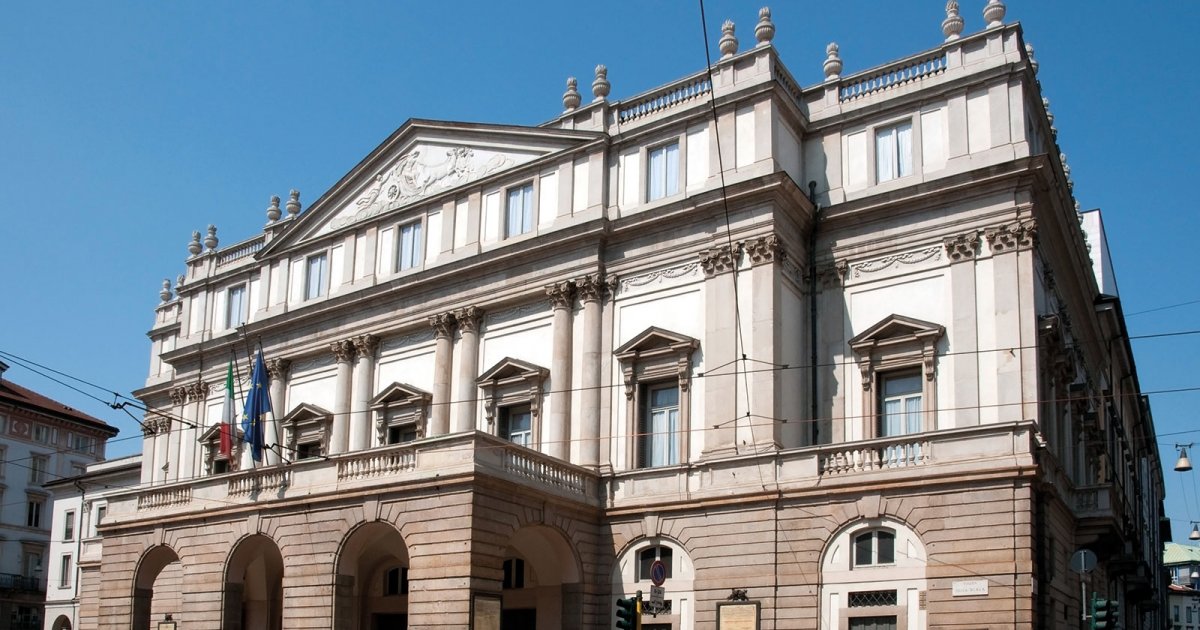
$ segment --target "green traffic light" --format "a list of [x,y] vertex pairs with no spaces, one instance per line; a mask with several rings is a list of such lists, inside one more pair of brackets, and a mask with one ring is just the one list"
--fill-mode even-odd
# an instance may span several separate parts
[[616,602],[616,617],[617,619],[615,627],[619,630],[638,630],[640,627],[640,618],[638,602],[638,598],[619,598]]

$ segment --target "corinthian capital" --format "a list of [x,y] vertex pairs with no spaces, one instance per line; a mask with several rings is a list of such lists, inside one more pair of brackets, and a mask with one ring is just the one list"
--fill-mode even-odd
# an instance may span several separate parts
[[189,401],[202,401],[207,398],[209,388],[208,384],[201,381],[202,382],[192,383],[187,386],[187,397]]
[[749,257],[752,264],[757,264],[767,262],[771,262],[777,259],[781,260],[785,258],[786,253],[782,246],[780,239],[777,234],[771,234],[766,236],[747,241],[746,246]]
[[375,350],[378,345],[379,338],[372,334],[365,334],[354,337],[352,341],[359,356],[373,356]]
[[474,333],[478,332],[479,326],[482,321],[484,312],[479,306],[469,306],[455,311],[455,316],[462,331]]
[[722,272],[734,270],[736,262],[734,249],[727,245],[723,245],[718,247],[712,248],[699,252],[699,258],[701,266],[706,276],[710,277]]
[[978,231],[972,231],[966,233],[945,238],[943,242],[947,255],[952,262],[959,262],[972,259],[976,257],[978,253],[981,240]]
[[290,360],[281,358],[272,358],[265,361],[269,377],[273,380],[283,380],[287,378],[290,370],[291,364]]
[[448,312],[430,316],[428,319],[430,326],[434,329],[436,338],[452,338],[455,326],[457,321],[453,313]]
[[350,340],[342,340],[331,343],[330,350],[334,355],[336,362],[341,363],[352,361],[355,355],[355,350],[354,343]]
[[566,308],[568,309],[572,307],[576,290],[576,284],[571,280],[554,283],[545,287],[546,292],[550,299],[553,309]]
[[575,282],[579,297],[582,302],[600,302],[611,294],[615,286],[615,278],[610,279],[605,277],[604,273],[593,273],[578,279]]
[[182,405],[187,402],[188,390],[187,386],[180,386],[169,389],[169,395],[174,405]]

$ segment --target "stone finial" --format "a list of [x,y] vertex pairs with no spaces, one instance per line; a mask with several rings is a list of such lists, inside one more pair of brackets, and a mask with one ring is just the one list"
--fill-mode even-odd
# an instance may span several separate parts
[[162,302],[168,302],[171,298],[172,293],[170,286],[170,280],[164,278],[159,295]]
[[211,224],[207,227],[207,234],[204,239],[204,245],[209,250],[213,250],[218,246],[219,242],[217,235],[217,229],[215,225]]
[[1035,75],[1036,75],[1038,71],[1039,65],[1034,56],[1034,47],[1029,43],[1025,43],[1025,51],[1026,51],[1030,66]]
[[722,54],[722,58],[728,58],[736,54],[738,47],[738,41],[734,33],[735,29],[734,23],[730,20],[726,20],[722,25],[722,36],[719,41],[719,49]]
[[959,12],[959,4],[957,0],[949,0],[945,7],[946,17],[942,22],[941,27],[947,42],[959,39],[961,33],[964,25],[964,21]]
[[188,250],[190,255],[193,256],[200,254],[203,248],[201,241],[201,233],[198,231],[193,231],[191,240],[188,245]]
[[983,14],[986,24],[986,28],[990,28],[1002,25],[1004,17],[1006,13],[1006,6],[1002,0],[989,0],[983,10]]
[[286,205],[286,211],[289,218],[297,216],[301,210],[300,197],[300,192],[295,189],[291,189],[289,193],[289,200]]
[[775,34],[775,27],[771,19],[771,12],[769,7],[762,7],[759,11],[759,20],[755,27],[755,36],[758,43],[757,46],[764,46],[770,44]]
[[563,106],[566,111],[573,111],[580,105],[581,97],[577,89],[577,79],[574,77],[569,77],[566,82],[567,88],[562,97]]
[[282,215],[280,207],[280,197],[273,195],[270,199],[270,204],[266,212],[268,220],[272,223],[280,219]]
[[595,71],[595,77],[592,85],[592,89],[594,97],[594,102],[605,101],[610,92],[611,85],[607,78],[607,70],[606,66],[601,64],[596,66]]
[[185,274],[178,274],[176,278],[175,287],[177,293],[178,289],[184,285],[185,279]]
[[839,47],[836,42],[832,42],[826,47],[827,57],[823,65],[824,74],[827,80],[835,79],[839,78],[843,65],[842,61],[839,55]]

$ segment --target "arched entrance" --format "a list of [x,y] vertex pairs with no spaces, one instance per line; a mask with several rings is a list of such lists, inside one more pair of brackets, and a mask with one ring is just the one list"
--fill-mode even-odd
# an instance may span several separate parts
[[537,525],[521,528],[510,538],[503,561],[501,630],[554,630],[582,627],[582,595],[580,563],[568,540],[558,531],[550,527]]
[[612,601],[608,611],[615,611],[615,599],[623,597],[632,597],[638,590],[642,591],[645,599],[649,599],[652,584],[651,569],[656,562],[661,562],[665,570],[665,588],[664,608],[655,616],[644,614],[642,623],[678,630],[693,630],[694,623],[695,596],[694,592],[695,568],[690,554],[678,541],[661,536],[641,538],[629,545],[618,557],[612,576]]
[[336,567],[334,605],[334,629],[339,630],[403,630],[407,627],[409,558],[406,545],[399,531],[387,522],[371,522],[358,527],[348,535],[339,554]]
[[52,630],[72,630],[71,620],[65,615],[60,615],[54,622],[52,626]]
[[[182,566],[175,551],[166,545],[158,545],[147,551],[138,563],[133,586],[132,603],[132,630],[150,630],[152,618],[156,617],[160,619],[167,613],[176,614],[180,613]],[[69,619],[66,627],[70,628]]]
[[925,630],[927,621],[921,605],[921,593],[927,589],[925,548],[917,533],[899,520],[884,517],[857,520],[838,531],[826,545],[821,558],[821,627],[884,630]]
[[244,538],[236,545],[227,562],[224,587],[222,629],[227,630],[282,630],[282,587],[283,565],[282,556],[275,542],[267,536],[255,534]]

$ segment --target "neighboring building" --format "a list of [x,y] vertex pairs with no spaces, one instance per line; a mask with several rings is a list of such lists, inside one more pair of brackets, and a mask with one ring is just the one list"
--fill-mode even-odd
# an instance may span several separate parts
[[1190,545],[1168,542],[1164,544],[1163,564],[1170,577],[1167,609],[1171,628],[1178,630],[1200,630],[1200,573],[1200,546]]
[[4,376],[8,366],[0,361],[0,516],[0,630],[41,630],[46,584],[46,565],[51,537],[51,499],[43,484],[63,477],[81,474],[89,464],[103,459],[106,441],[118,431],[102,421],[7,380]]
[[141,455],[132,456],[89,464],[81,475],[50,481],[45,487],[52,495],[52,534],[47,557],[48,564],[44,622],[42,626],[45,630],[69,630],[79,628],[78,613],[81,592],[85,585],[92,590],[99,590],[98,573],[101,557],[101,541],[96,529],[107,513],[107,495],[136,486],[140,483]]
[[[740,53],[730,25],[714,68],[618,102],[600,66],[586,100],[570,80],[562,114],[538,127],[409,120],[304,212],[295,191],[283,209],[274,198],[263,233],[221,248],[214,229],[193,235],[185,272],[156,309],[149,379],[137,395],[148,407],[140,489],[110,495],[98,591],[83,596],[80,626],[142,630],[170,615],[185,628],[610,628],[615,598],[649,588],[661,560],[667,608],[644,628],[690,630],[757,616],[764,628],[1077,628],[1083,611],[1071,553],[1088,547],[1098,555],[1090,590],[1120,602],[1123,628],[1163,628],[1161,472],[1151,413],[1139,385],[1118,296],[1101,292],[1078,211],[1020,26],[1003,24],[1003,2],[990,1],[985,31],[963,37],[955,2],[944,24],[946,44],[845,77],[837,46],[830,45],[823,84],[799,87],[770,43],[775,28],[765,10],[753,30],[759,44]],[[240,387],[245,390],[251,342],[264,348],[274,411],[264,466],[217,448],[227,360],[237,354]]]

